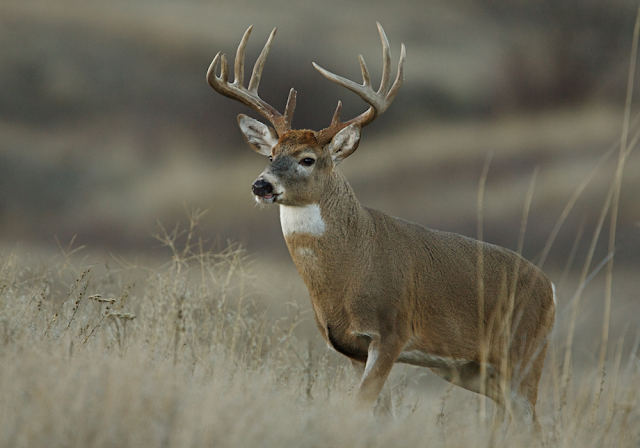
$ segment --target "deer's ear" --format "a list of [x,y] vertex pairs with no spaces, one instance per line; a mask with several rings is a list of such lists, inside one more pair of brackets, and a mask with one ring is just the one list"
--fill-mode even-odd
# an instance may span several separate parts
[[334,136],[329,146],[329,148],[334,164],[337,165],[344,159],[353,153],[358,147],[361,135],[361,130],[359,124],[352,124],[343,129]]
[[272,150],[278,142],[278,137],[275,130],[259,121],[242,114],[238,115],[238,123],[245,140],[251,148],[260,154],[265,156],[269,156]]

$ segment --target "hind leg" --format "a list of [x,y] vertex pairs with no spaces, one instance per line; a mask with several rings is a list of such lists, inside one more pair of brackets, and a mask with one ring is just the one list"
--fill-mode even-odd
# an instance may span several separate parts
[[471,391],[482,394],[494,401],[495,405],[496,413],[493,426],[499,425],[505,422],[508,426],[508,420],[504,419],[509,417],[505,409],[505,401],[504,396],[500,387],[499,375],[493,365],[487,363],[484,379],[484,387],[481,387],[483,379],[480,370],[480,363],[473,361],[460,366],[454,367],[448,367],[430,368],[437,375],[453,384]]
[[534,431],[538,432],[542,429],[537,419],[535,408],[537,400],[539,382],[541,377],[548,344],[547,343],[541,350],[524,375],[520,382],[517,377],[512,381],[511,400],[514,418],[528,425]]

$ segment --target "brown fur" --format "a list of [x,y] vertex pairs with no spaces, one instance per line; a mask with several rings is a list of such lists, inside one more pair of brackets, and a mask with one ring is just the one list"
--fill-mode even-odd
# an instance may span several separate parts
[[[299,143],[310,140],[306,131],[300,136],[293,131],[273,149],[277,157],[293,159],[297,155],[310,152],[319,156],[317,177],[312,177],[305,185],[306,203],[318,203],[327,229],[321,236],[295,233],[285,239],[294,262],[309,290],[318,328],[330,346],[358,363],[366,363],[371,343],[379,344],[378,359],[368,377],[364,377],[358,397],[363,406],[371,406],[379,394],[393,364],[397,362],[403,350],[416,350],[436,357],[467,361],[462,365],[450,368],[443,364],[413,363],[426,366],[447,380],[476,392],[482,392],[479,381],[482,339],[488,347],[485,358],[488,368],[484,393],[502,406],[513,397],[500,386],[503,381],[528,402],[534,422],[538,385],[544,360],[548,336],[554,322],[554,303],[551,283],[541,271],[513,251],[455,234],[437,231],[361,206],[344,176],[331,165],[328,150]],[[480,337],[478,304],[481,289],[484,297],[484,335]]]
[[294,130],[286,133],[282,135],[279,139],[279,144],[281,148],[286,147],[290,147],[298,145],[311,146],[317,146],[318,142],[316,138],[316,132],[309,130]]

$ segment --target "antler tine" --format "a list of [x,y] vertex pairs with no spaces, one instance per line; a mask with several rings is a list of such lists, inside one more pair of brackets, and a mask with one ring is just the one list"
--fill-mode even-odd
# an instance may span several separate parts
[[228,66],[228,65],[225,54],[222,54],[221,59],[221,78],[224,83],[228,82],[229,73]]
[[383,47],[383,70],[381,84],[376,93],[371,86],[369,73],[363,58],[359,56],[360,65],[364,83],[361,85],[323,69],[315,63],[312,64],[320,73],[328,79],[354,92],[370,105],[369,109],[360,115],[344,123],[339,121],[341,104],[339,104],[330,126],[319,132],[319,141],[326,144],[335,134],[348,125],[356,123],[364,127],[372,122],[388,108],[397,94],[404,80],[404,63],[406,55],[404,44],[401,45],[401,54],[398,66],[398,73],[393,85],[389,89],[390,81],[390,53],[388,40],[382,26],[377,22],[378,29]]
[[370,86],[371,84],[370,75],[367,67],[363,57],[362,55],[359,55],[359,61],[362,75],[363,79],[363,86]]
[[234,76],[234,80],[233,84],[240,87],[244,86],[244,66],[245,54],[246,46],[252,30],[253,26],[251,25],[245,32],[239,45],[236,54]]
[[[296,91],[291,89],[285,110],[284,116],[273,107],[260,98],[257,92],[265,61],[277,29],[273,30],[258,59],[255,64],[248,89],[244,87],[244,62],[246,46],[252,29],[251,25],[243,36],[236,53],[236,58],[234,66],[234,83],[228,83],[229,71],[228,65],[225,55],[221,52],[216,54],[207,72],[207,80],[210,86],[220,94],[236,100],[248,106],[269,120],[279,136],[291,130],[291,126],[296,100]],[[215,74],[219,63],[221,67],[221,72],[219,77]]]
[[295,89],[291,88],[289,94],[287,102],[285,108],[284,117],[283,115],[284,120],[284,124],[290,131],[294,112],[295,110],[297,93]]
[[398,66],[398,72],[395,80],[391,88],[386,95],[386,97],[390,102],[394,99],[403,83],[404,79],[404,63],[406,56],[406,50],[404,44],[401,44],[401,54]]
[[376,22],[382,43],[383,49],[383,68],[381,84],[379,89],[377,92],[379,95],[380,93],[385,94],[388,90],[390,79],[390,52],[389,43],[385,33],[380,23]]
[[[319,66],[314,62],[312,62],[313,66],[324,76],[331,81],[349,89],[355,93],[368,103],[375,102],[375,100],[372,95],[374,92],[369,85],[364,84],[360,85],[350,80],[330,72]],[[364,66],[363,73],[363,78],[368,75],[368,71],[365,72],[366,66],[361,63],[361,70]]]
[[331,123],[331,125],[338,125],[340,124],[340,120],[342,105],[341,101],[338,101],[337,107],[334,113]]
[[222,52],[218,52],[215,56],[208,70],[206,75],[208,83],[212,86],[212,83],[211,78],[215,78],[215,71],[219,62]]
[[263,70],[266,59],[271,47],[274,38],[277,30],[277,27],[272,30],[272,31],[261,53],[254,66],[251,78],[249,84],[248,90],[253,93],[257,93]]

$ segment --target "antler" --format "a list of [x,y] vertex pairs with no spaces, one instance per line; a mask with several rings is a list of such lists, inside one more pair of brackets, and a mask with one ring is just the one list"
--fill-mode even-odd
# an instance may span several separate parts
[[318,141],[322,144],[328,143],[336,133],[350,124],[357,123],[363,128],[372,122],[388,108],[397,94],[404,80],[403,67],[406,54],[404,43],[402,44],[397,76],[392,86],[390,88],[390,53],[388,40],[381,25],[377,22],[378,30],[381,38],[383,49],[383,71],[381,85],[376,93],[371,86],[370,76],[362,55],[358,56],[363,78],[363,86],[352,81],[332,73],[320,67],[316,63],[312,64],[320,73],[330,80],[354,92],[370,105],[369,109],[360,115],[344,123],[340,121],[340,116],[342,105],[339,101],[330,126],[318,132]]
[[[244,87],[244,62],[246,45],[252,30],[252,25],[246,30],[237,50],[234,68],[234,80],[232,84],[228,82],[229,73],[227,60],[223,52],[218,52],[214,58],[207,72],[207,80],[210,86],[220,94],[236,100],[250,107],[270,121],[279,136],[290,130],[296,103],[296,91],[292,88],[289,93],[284,115],[280,114],[277,110],[259,97],[257,92],[262,74],[263,68],[274,37],[276,33],[276,27],[271,33],[261,53],[254,66],[248,89]],[[219,78],[216,74],[217,66],[221,61],[221,73]]]

